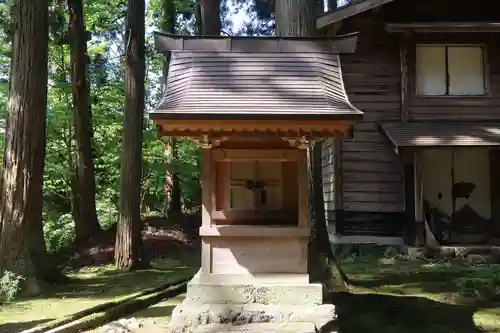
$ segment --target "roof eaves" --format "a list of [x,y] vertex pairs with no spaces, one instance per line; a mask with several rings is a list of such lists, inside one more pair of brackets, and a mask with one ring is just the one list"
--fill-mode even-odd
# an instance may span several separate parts
[[259,120],[287,120],[298,121],[321,120],[335,120],[358,121],[362,120],[364,113],[356,109],[352,112],[344,113],[329,113],[318,114],[312,113],[308,114],[282,113],[262,113],[256,114],[234,113],[207,113],[200,109],[200,112],[186,113],[170,112],[163,110],[159,110],[149,113],[149,118],[153,120],[250,120],[254,121]]
[[178,52],[186,51],[191,52],[215,52],[220,53],[227,52],[260,53],[326,53],[351,54],[355,52],[358,36],[358,32],[332,37],[279,37],[217,36],[186,36],[170,34],[162,32],[154,32],[154,36],[156,49],[165,54],[173,51]]
[[359,0],[345,6],[340,7],[337,9],[326,13],[317,18],[317,29],[321,30],[335,23],[343,20],[350,17],[358,14],[375,8],[386,4],[395,0]]

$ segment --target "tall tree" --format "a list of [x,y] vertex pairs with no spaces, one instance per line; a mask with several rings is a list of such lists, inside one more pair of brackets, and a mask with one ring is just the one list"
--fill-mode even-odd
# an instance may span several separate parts
[[202,35],[220,35],[221,29],[220,6],[220,0],[199,0],[201,19]]
[[196,0],[195,3],[195,34],[200,35],[202,35],[203,31],[202,30],[203,23],[202,22],[201,5],[200,2],[202,0]]
[[330,11],[336,10],[338,6],[338,1],[336,0],[328,0],[327,3],[327,10]]
[[48,49],[48,0],[16,0],[12,7],[13,29],[11,75],[9,93],[7,127],[4,146],[4,159],[1,182],[0,221],[1,225],[0,242],[0,272],[9,271],[24,276],[23,291],[27,293],[38,292],[38,283],[28,244],[28,234],[41,221],[43,178],[45,151],[45,130],[47,97]]
[[98,234],[100,230],[96,209],[95,194],[96,190],[92,143],[93,130],[92,125],[91,105],[89,101],[89,86],[87,80],[87,68],[88,58],[87,45],[88,35],[85,28],[83,0],[68,0],[69,23],[68,27],[71,56],[71,70],[74,118],[76,142],[76,177],[75,181],[77,200],[75,227],[76,242],[81,243]]
[[123,136],[121,161],[119,218],[115,248],[115,262],[118,268],[124,270],[131,270],[137,267],[140,263],[141,232],[142,224],[140,212],[141,198],[140,194],[141,188],[142,154],[143,122],[143,116],[145,105],[145,0],[128,0],[127,18],[125,40],[125,96]]
[[[343,283],[347,283],[347,278],[336,261],[329,242],[328,232],[326,227],[322,188],[322,174],[321,143],[315,143],[309,152],[310,202],[311,234],[309,242],[308,254],[309,272],[312,279],[316,281],[320,281],[324,283],[329,287],[335,279],[334,271],[329,268],[330,261],[334,263],[337,270]],[[276,34],[283,37],[294,36],[316,36],[316,5],[315,1],[305,0],[275,0],[276,26]]]
[[[166,214],[168,218],[175,218],[181,214],[181,194],[179,176],[177,171],[172,162],[176,160],[178,156],[178,143],[175,137],[168,137],[165,141],[165,156],[169,162],[170,166],[167,170],[165,177],[165,200]],[[174,0],[164,0],[163,5],[163,11],[162,30],[173,34],[175,31],[176,12]],[[166,86],[166,82],[170,57],[168,56],[165,60],[163,66],[163,78]]]

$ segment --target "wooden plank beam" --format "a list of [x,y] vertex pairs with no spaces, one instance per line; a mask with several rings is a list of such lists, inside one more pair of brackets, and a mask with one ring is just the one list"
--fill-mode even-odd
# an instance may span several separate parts
[[218,161],[235,161],[258,160],[288,161],[297,161],[299,158],[300,150],[294,149],[262,149],[258,150],[252,149],[215,149],[213,152],[213,160],[217,162]]
[[346,136],[352,123],[348,121],[325,120],[325,121],[261,121],[204,121],[188,120],[180,121],[179,120],[154,120],[157,127],[157,134],[160,136],[213,138],[243,136],[247,137],[274,138],[288,137],[291,138],[304,137],[310,140],[314,140],[328,137],[341,136]]
[[412,23],[390,23],[386,24],[386,30],[391,33],[406,33],[408,32],[425,33],[460,32],[500,32],[500,22],[414,22]]
[[410,106],[408,98],[408,60],[409,42],[409,38],[405,34],[401,40],[400,49],[400,94],[401,102],[400,100],[401,116],[401,122],[406,122],[408,119]]

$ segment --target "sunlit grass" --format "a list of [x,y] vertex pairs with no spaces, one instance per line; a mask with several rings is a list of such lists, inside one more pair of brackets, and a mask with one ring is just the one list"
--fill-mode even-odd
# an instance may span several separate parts
[[154,262],[151,269],[140,270],[132,272],[118,272],[113,265],[109,265],[94,267],[89,267],[67,274],[74,279],[72,285],[60,286],[34,299],[21,300],[5,305],[0,306],[0,332],[16,332],[22,329],[31,327],[41,323],[67,316],[87,308],[111,301],[116,301],[139,292],[144,289],[154,287],[181,279],[195,273],[199,266],[195,259],[190,262],[180,262],[176,260],[160,260]]

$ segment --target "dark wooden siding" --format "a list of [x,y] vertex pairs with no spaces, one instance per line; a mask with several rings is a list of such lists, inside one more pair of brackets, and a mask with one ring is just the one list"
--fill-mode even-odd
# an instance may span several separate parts
[[[484,45],[485,49],[485,56],[486,86],[489,91],[489,96],[483,97],[422,97],[416,96],[414,91],[410,92],[413,96],[410,108],[409,119],[417,121],[447,120],[462,121],[487,120],[496,120],[500,119],[500,45],[498,42],[500,39],[500,33],[452,34],[447,34],[422,34],[414,36],[416,43],[440,43],[463,44],[475,44]],[[409,69],[414,70],[413,66]]]
[[342,178],[343,184],[342,207],[343,211],[371,212],[399,212],[404,210],[401,167],[397,155],[384,140],[377,127],[377,121],[400,120],[400,81],[399,48],[398,40],[385,32],[383,22],[375,19],[369,13],[344,21],[339,34],[355,31],[360,31],[360,37],[355,55],[341,56],[341,64],[345,85],[350,101],[364,113],[363,121],[357,124],[352,139],[343,138],[341,157]]
[[[341,56],[342,73],[350,101],[364,113],[364,119],[356,126],[353,139],[342,139],[341,160],[336,177],[333,160],[328,156],[334,152],[329,143],[325,144],[324,161],[325,204],[330,223],[334,218],[335,207],[342,210],[335,223],[336,232],[342,234],[356,234],[401,235],[404,227],[404,198],[403,169],[399,158],[378,131],[377,121],[401,121],[401,87],[400,41],[398,36],[389,34],[385,29],[385,23],[407,22],[491,21],[497,21],[498,0],[483,0],[471,7],[468,0],[397,0],[376,10],[366,12],[344,20],[339,24],[332,26],[328,34],[341,34],[360,31],[358,46],[355,55]],[[415,42],[428,43],[438,42],[455,43],[480,43],[486,46],[488,86],[491,96],[483,98],[415,98],[414,93],[409,90],[408,121],[462,120],[469,121],[500,119],[500,34],[460,34],[422,34],[415,36]],[[333,192],[336,187],[329,183],[341,179],[341,196]],[[409,52],[415,52],[414,43],[410,43]],[[335,198],[341,202],[334,203]]]
[[[500,33],[435,33],[431,34],[415,34],[414,39],[416,43],[480,44],[485,46],[486,52],[486,67],[490,97],[463,97],[425,98],[414,96],[414,91],[409,92],[411,99],[409,120],[419,121],[448,120],[462,121],[500,119],[500,42]],[[498,0],[485,0],[477,1],[472,6],[469,0],[396,0],[382,7],[376,15],[377,19],[392,23],[417,22],[498,22]],[[414,72],[414,66],[410,63],[409,70]],[[408,52],[415,52],[414,45]]]
[[329,225],[333,224],[335,220],[335,155],[334,138],[329,138],[322,143],[322,174],[323,188],[325,211],[325,217]]
[[343,213],[342,221],[338,221],[336,224],[336,233],[344,236],[354,235],[359,236],[374,236],[387,237],[402,236],[404,229],[404,212],[394,213],[373,213],[348,211]]
[[473,3],[469,0],[396,0],[381,7],[378,16],[388,22],[472,22],[476,21],[491,22],[498,22],[498,0],[481,0]]

